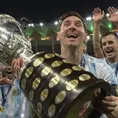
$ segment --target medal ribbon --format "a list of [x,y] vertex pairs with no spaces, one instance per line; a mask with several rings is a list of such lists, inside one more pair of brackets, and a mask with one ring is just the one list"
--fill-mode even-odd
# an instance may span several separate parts
[[118,63],[117,61],[116,69],[115,70],[115,74],[117,78],[118,70]]
[[[2,86],[1,88],[2,98],[2,106],[4,106],[8,95],[12,87],[12,85],[8,85],[10,86]],[[7,94],[5,90],[7,88],[5,87],[8,87]]]

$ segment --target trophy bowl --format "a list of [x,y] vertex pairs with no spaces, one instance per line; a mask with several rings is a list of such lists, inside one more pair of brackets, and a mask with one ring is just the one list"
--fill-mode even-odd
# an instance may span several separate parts
[[28,99],[30,102],[32,107],[35,111],[39,118],[88,118],[88,117],[92,112],[94,110],[92,106],[92,100],[94,100],[94,94],[95,90],[100,89],[102,90],[103,96],[111,91],[111,89],[110,84],[105,81],[101,79],[96,78],[93,74],[87,71],[86,71],[77,65],[69,63],[63,58],[62,58],[57,54],[53,52],[40,52],[42,53],[38,53],[34,54],[24,69],[21,75],[20,82],[20,86],[22,91]]

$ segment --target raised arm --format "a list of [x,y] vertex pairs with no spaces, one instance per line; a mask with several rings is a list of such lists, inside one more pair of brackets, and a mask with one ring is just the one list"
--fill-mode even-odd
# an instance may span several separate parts
[[103,20],[104,15],[104,11],[100,11],[102,10],[98,8],[95,8],[93,12],[93,16],[94,26],[93,39],[93,45],[95,56],[98,58],[104,58],[104,55],[100,45],[100,35],[99,37],[100,31],[100,25],[102,18]]
[[110,22],[112,22],[118,29],[118,9],[114,8],[115,7],[110,7],[106,10],[108,10],[109,16],[107,17]]

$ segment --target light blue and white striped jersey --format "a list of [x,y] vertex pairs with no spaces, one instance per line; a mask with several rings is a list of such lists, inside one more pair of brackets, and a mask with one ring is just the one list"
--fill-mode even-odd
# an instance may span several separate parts
[[[15,80],[14,83],[15,86],[12,86],[9,92],[9,94],[7,94],[8,90],[8,88],[11,86],[7,85],[0,85],[0,108],[1,106],[5,99],[4,109],[3,112],[1,109],[0,112],[0,118],[31,118],[30,111],[29,103],[25,96],[24,95],[21,91],[19,85],[19,80]],[[4,94],[4,98],[5,97],[3,101],[3,94]],[[6,97],[5,95],[6,93]],[[4,90],[4,93],[3,92]]]
[[[118,62],[111,63],[107,61],[108,65],[112,68],[118,80]],[[106,59],[105,58],[105,60],[106,60]]]
[[115,75],[113,70],[112,69],[107,63],[104,59],[101,59],[95,58],[86,54],[84,56],[83,54],[83,59],[85,64],[81,64],[84,65],[84,69],[87,71],[91,72],[92,73],[99,79],[103,79],[111,84],[116,84],[117,86],[118,82],[118,81]]

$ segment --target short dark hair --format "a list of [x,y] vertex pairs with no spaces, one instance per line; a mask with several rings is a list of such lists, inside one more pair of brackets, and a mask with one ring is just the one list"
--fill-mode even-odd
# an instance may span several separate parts
[[67,17],[71,16],[75,16],[79,18],[80,18],[80,19],[82,22],[84,26],[84,28],[86,33],[87,29],[83,19],[79,13],[75,11],[70,11],[65,13],[60,17],[59,18],[59,24],[60,22],[59,26],[59,30],[60,28],[62,23]]
[[103,34],[101,39],[102,39],[107,36],[110,35],[112,35],[116,37],[116,39],[118,39],[118,35],[114,32],[108,32],[104,34]]

